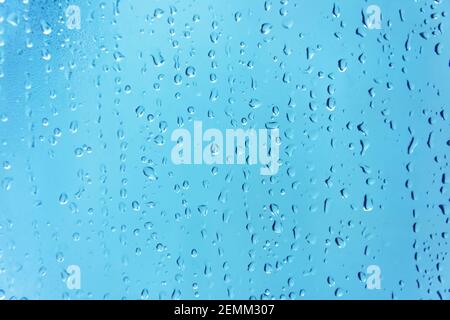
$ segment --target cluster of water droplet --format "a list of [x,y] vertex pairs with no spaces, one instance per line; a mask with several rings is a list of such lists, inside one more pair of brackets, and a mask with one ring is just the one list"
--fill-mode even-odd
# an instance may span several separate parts
[[[89,2],[81,6],[82,28],[74,31],[66,28],[65,1],[0,1],[0,219],[0,298],[204,298],[287,299],[314,298],[449,298],[450,284],[445,271],[449,266],[449,158],[450,143],[448,73],[448,0],[427,0],[404,3],[378,0],[382,13],[382,29],[369,29],[366,1],[342,2],[308,2],[296,0],[238,1],[170,1],[164,4],[151,1]],[[280,174],[261,177],[258,166],[175,166],[171,161],[171,133],[178,128],[192,129],[193,121],[203,121],[204,128],[280,129]],[[82,290],[71,291],[66,287],[68,264],[80,265],[82,273]],[[383,272],[382,290],[367,290],[368,265],[379,265]],[[210,154],[219,154],[218,144],[211,144]]]

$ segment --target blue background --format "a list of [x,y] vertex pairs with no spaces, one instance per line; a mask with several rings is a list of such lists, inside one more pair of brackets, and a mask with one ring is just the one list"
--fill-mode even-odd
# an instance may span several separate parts
[[[449,152],[450,148],[449,29],[450,1],[443,0],[307,1],[303,0],[241,1],[184,0],[174,1],[5,1],[0,2],[0,235],[0,299],[228,299],[446,299],[450,298],[449,261]],[[275,177],[260,176],[258,166],[175,166],[170,162],[171,134],[181,123],[190,130],[194,121],[202,121],[205,128],[279,128],[282,140],[280,150],[282,167]],[[363,24],[363,13],[371,3],[381,7],[382,30],[370,29]],[[81,7],[81,30],[68,30],[64,11],[71,3]],[[382,273],[381,290],[366,289],[366,270],[369,265],[378,265]],[[81,267],[81,290],[68,290],[66,269],[70,264]],[[150,179],[142,172],[152,166],[156,176]],[[185,71],[188,66],[195,67],[195,76],[190,78]],[[262,104],[257,110],[248,105],[253,98]],[[270,33],[261,33],[262,24],[270,24]]]

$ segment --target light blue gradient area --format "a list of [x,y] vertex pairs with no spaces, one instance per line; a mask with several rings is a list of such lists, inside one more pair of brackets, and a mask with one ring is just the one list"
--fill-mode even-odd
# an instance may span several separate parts
[[[450,49],[449,24],[450,0],[305,1],[209,1],[17,1],[5,0],[0,5],[0,298],[65,299],[446,299],[450,297],[449,229]],[[204,128],[252,128],[279,127],[281,135],[281,166],[278,175],[269,177],[259,175],[260,166],[174,166],[171,161],[171,133],[180,126],[192,131],[194,121],[203,121]],[[363,11],[373,3],[382,11],[382,30],[371,30],[363,25]],[[81,7],[81,30],[68,30],[64,13],[70,3]],[[81,290],[68,290],[66,269],[70,264],[81,267]],[[381,290],[366,289],[367,266],[378,265],[381,270]],[[146,167],[154,168],[154,180],[143,174]],[[263,23],[272,26],[269,34],[260,33]],[[254,98],[262,105],[254,110],[248,104]],[[187,77],[185,69],[195,67],[195,77]]]

